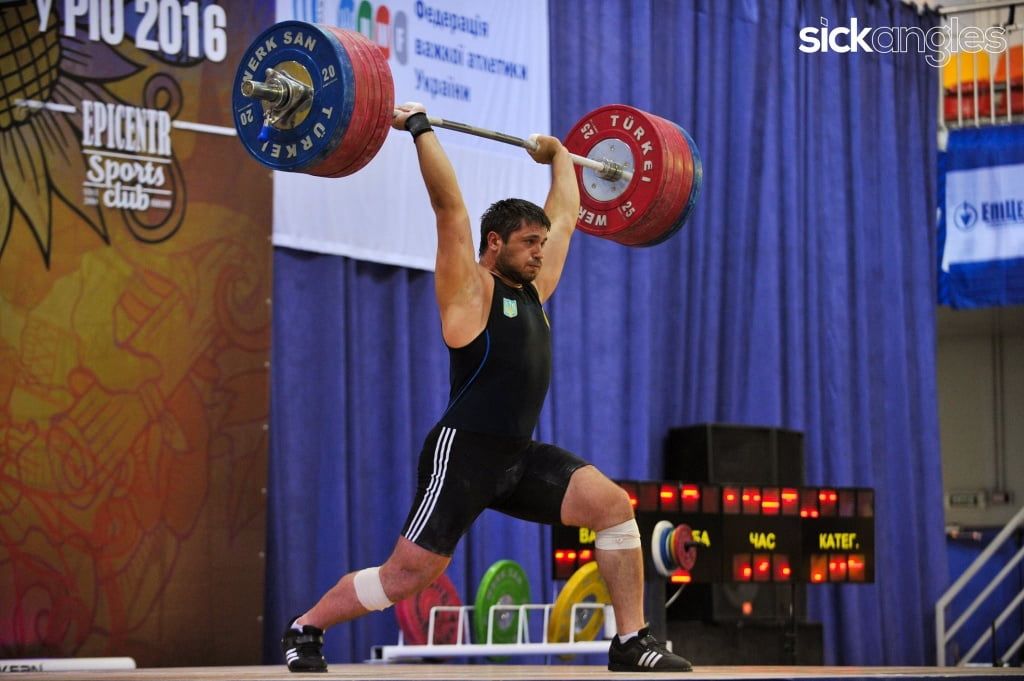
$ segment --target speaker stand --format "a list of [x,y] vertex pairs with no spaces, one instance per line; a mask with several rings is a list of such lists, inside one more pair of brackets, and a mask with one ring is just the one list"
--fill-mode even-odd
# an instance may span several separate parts
[[786,661],[788,665],[796,666],[798,657],[797,653],[798,641],[797,616],[796,600],[798,596],[798,590],[795,583],[790,583],[790,600],[788,606],[788,612],[787,619],[783,641],[782,658]]

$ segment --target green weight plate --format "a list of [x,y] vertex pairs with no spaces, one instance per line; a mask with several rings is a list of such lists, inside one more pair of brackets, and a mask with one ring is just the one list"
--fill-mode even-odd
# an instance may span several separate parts
[[[488,627],[490,608],[496,605],[517,605],[530,602],[530,590],[528,578],[524,570],[517,562],[508,559],[495,562],[485,573],[476,592],[474,616],[474,631],[477,643],[486,643],[488,639]],[[520,617],[516,611],[494,611],[491,643],[516,643]]]

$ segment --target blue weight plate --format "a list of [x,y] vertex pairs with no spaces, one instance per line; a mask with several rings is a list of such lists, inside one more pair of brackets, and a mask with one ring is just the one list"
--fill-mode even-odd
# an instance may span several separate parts
[[[233,119],[240,140],[250,155],[265,166],[278,170],[300,172],[318,163],[337,147],[350,124],[356,93],[354,73],[348,54],[334,35],[316,25],[298,21],[286,21],[274,25],[258,36],[245,51],[233,82],[232,99]],[[248,98],[241,93],[241,84],[245,79],[265,80],[265,69],[291,60],[303,66],[309,73],[314,91],[312,106],[305,120],[294,128],[283,130],[264,125],[262,104],[257,100]]]
[[665,542],[669,534],[674,527],[670,521],[662,520],[655,525],[651,535],[650,546],[650,553],[653,564],[657,573],[668,578],[672,569],[668,560],[668,553],[665,546]]
[[661,551],[661,555],[663,562],[670,570],[674,568],[674,562],[672,557],[671,546],[672,533],[675,529],[670,529],[668,532],[664,533],[660,547]]

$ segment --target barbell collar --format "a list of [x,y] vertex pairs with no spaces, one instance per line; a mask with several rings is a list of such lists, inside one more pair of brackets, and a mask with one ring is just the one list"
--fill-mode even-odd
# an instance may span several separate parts
[[243,81],[240,88],[244,96],[267,102],[269,106],[265,112],[265,125],[277,127],[290,127],[295,116],[312,101],[313,89],[295,78],[285,71],[272,68],[266,68],[266,82],[250,80]]
[[241,85],[241,91],[244,96],[255,99],[268,102],[273,106],[282,104],[287,97],[287,93],[285,88],[279,84],[270,82],[266,83],[253,80],[246,80]]

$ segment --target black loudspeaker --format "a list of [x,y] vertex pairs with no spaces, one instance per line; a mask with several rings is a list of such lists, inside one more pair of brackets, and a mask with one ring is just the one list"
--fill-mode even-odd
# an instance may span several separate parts
[[[691,584],[681,591],[666,611],[666,621],[698,621],[706,623],[769,623],[778,624],[793,621],[806,621],[806,587],[802,584],[773,584],[728,583],[724,584]],[[668,596],[674,595],[676,587],[668,586],[665,591]]]
[[[704,482],[720,484],[731,483],[765,486],[802,486],[804,482],[803,432],[756,426],[717,424],[701,424],[670,430],[664,445],[664,479],[698,483]],[[806,616],[804,585],[740,584],[691,584],[667,613],[668,620],[701,620],[705,622],[785,621],[793,617],[802,621]]]
[[821,624],[801,623],[795,626],[786,626],[766,623],[720,624],[708,625],[695,622],[673,622],[668,624],[666,637],[672,641],[674,651],[698,665],[705,666],[766,666],[784,665],[819,666],[824,663],[823,646],[823,628]]
[[765,427],[716,424],[701,424],[692,426],[671,429],[666,440],[664,454],[664,479],[691,482],[734,483],[800,486],[804,484],[803,447],[803,432]]

